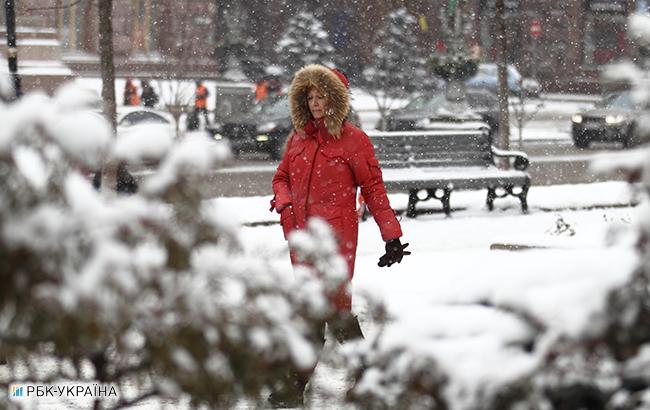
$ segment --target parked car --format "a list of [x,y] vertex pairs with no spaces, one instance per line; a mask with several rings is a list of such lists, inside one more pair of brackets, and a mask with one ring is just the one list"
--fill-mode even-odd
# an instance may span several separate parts
[[[541,86],[538,81],[530,78],[523,78],[517,69],[512,65],[507,65],[507,71],[508,75],[507,80],[510,93],[517,96],[523,94],[530,97],[538,97],[541,91]],[[470,78],[465,82],[468,87],[479,88],[484,88],[496,94],[498,90],[498,66],[494,63],[484,63],[479,65],[476,75]]]
[[174,118],[167,112],[144,107],[120,107],[117,111],[117,127],[116,131],[117,137],[114,150],[117,156],[132,163],[147,162],[154,162],[160,159],[167,151],[173,142],[176,132]]
[[[421,120],[437,115],[440,108],[444,106],[446,99],[444,92],[429,93],[421,94],[412,99],[405,107],[390,112],[387,118],[387,130],[392,131],[405,131],[419,129]],[[483,89],[467,89],[466,96],[468,104],[474,113],[478,114],[481,119],[489,125],[493,134],[498,128],[498,101],[496,95]]]
[[[237,155],[241,153],[256,152],[268,153],[272,159],[277,160],[281,158],[286,140],[293,128],[290,116],[288,98],[286,94],[277,97],[269,98],[255,105],[249,112],[239,116],[233,116],[219,127],[218,131],[221,135],[229,140],[233,154]],[[361,123],[353,110],[350,115],[350,121],[357,125]]]
[[624,92],[608,95],[592,109],[572,115],[572,136],[576,147],[587,148],[591,142],[621,142],[625,148],[636,145],[642,142],[636,138],[634,131],[636,127],[636,114],[643,108],[632,99],[631,91]]

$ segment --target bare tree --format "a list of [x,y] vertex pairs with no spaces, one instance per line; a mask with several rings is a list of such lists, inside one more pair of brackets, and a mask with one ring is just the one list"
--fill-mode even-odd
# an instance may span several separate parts
[[[116,129],[116,108],[115,85],[115,70],[114,59],[112,13],[113,0],[98,0],[99,38],[100,63],[102,82],[102,97],[104,104],[104,113],[112,126],[114,134]],[[109,154],[104,163],[103,169],[101,173],[101,186],[114,191],[133,192],[137,189],[135,181],[126,168],[126,164],[114,161]]]
[[[112,8],[113,0],[98,0],[98,7],[99,29],[99,40],[100,62],[102,82],[102,97],[104,104],[104,114],[109,120],[115,132],[116,127],[116,110],[115,87],[115,75],[113,43]],[[108,188],[116,189],[117,185],[118,164],[109,159],[104,164],[101,178],[103,187]]]
[[523,88],[523,80],[521,77],[518,82],[520,91],[518,98],[514,100],[512,105],[513,113],[513,124],[517,127],[518,133],[518,149],[522,150],[523,129],[528,122],[533,119],[542,107],[543,103],[539,101],[531,108],[530,100]]

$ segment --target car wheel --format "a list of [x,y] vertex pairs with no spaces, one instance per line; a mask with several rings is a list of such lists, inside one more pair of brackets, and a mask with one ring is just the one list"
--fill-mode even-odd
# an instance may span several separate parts
[[630,148],[635,146],[640,145],[641,142],[636,134],[636,129],[635,124],[631,124],[628,128],[626,135],[623,140],[623,147],[626,148]]
[[589,147],[589,140],[581,137],[574,137],[574,143],[577,148],[579,148],[584,149]]
[[230,150],[231,148],[231,152],[233,156],[233,157],[238,158],[240,156],[241,152],[242,151],[238,148],[231,145]]
[[277,140],[271,147],[270,152],[270,156],[272,160],[280,160],[282,157],[284,149],[284,145],[285,145],[283,140]]

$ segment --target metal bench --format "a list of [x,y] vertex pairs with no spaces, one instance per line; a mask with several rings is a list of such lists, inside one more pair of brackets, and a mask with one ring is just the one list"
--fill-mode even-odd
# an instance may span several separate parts
[[[469,130],[382,132],[369,132],[368,134],[374,146],[377,159],[382,167],[383,177],[387,190],[394,192],[406,192],[410,195],[406,213],[408,217],[416,217],[416,203],[433,198],[440,200],[445,214],[449,215],[451,211],[450,201],[451,193],[455,190],[487,188],[486,204],[489,210],[493,209],[494,200],[510,195],[520,199],[522,212],[527,212],[527,195],[530,184],[530,176],[525,170],[530,162],[524,152],[498,150],[493,146],[488,129]],[[500,157],[507,158],[512,169],[506,170],[497,168],[495,159]]]

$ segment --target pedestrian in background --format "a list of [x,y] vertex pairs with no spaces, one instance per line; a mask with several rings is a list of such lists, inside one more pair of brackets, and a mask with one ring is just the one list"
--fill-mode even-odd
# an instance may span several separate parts
[[209,94],[208,90],[205,86],[201,80],[196,81],[196,86],[194,106],[195,114],[198,120],[198,114],[201,113],[203,114],[205,121],[205,127],[207,128],[210,123],[208,115],[207,106],[207,101]]
[[138,94],[138,90],[132,78],[128,77],[125,84],[123,99],[123,105],[128,106],[140,106],[140,98]]
[[153,108],[158,102],[159,98],[157,94],[153,88],[147,80],[141,80],[142,91],[141,98],[142,102],[145,107]]
[[282,88],[282,84],[278,78],[277,77],[273,77],[268,80],[267,84],[268,94],[269,97],[276,97],[282,95],[283,91]]
[[[318,217],[326,221],[330,226],[339,243],[339,252],[347,263],[349,280],[340,287],[331,303],[338,313],[328,326],[339,342],[363,337],[357,317],[351,313],[352,300],[349,288],[354,272],[358,233],[358,217],[356,209],[357,188],[360,188],[370,211],[378,225],[385,244],[385,254],[379,258],[379,266],[390,266],[401,261],[409,252],[404,250],[408,244],[402,245],[399,239],[402,235],[401,227],[389,202],[372,143],[366,134],[346,120],[350,110],[347,78],[340,72],[321,65],[307,65],[296,73],[289,89],[289,104],[294,130],[289,137],[285,153],[273,178],[273,192],[272,209],[281,214],[281,223],[286,239],[293,230],[304,228],[309,218]],[[273,392],[269,400],[272,405],[283,406],[302,406],[304,389],[314,370],[303,370],[288,376],[287,390]],[[291,260],[294,265],[298,262],[291,253]]]
[[255,94],[255,100],[257,104],[261,101],[265,100],[269,95],[268,85],[268,81],[266,79],[262,79],[256,83]]

